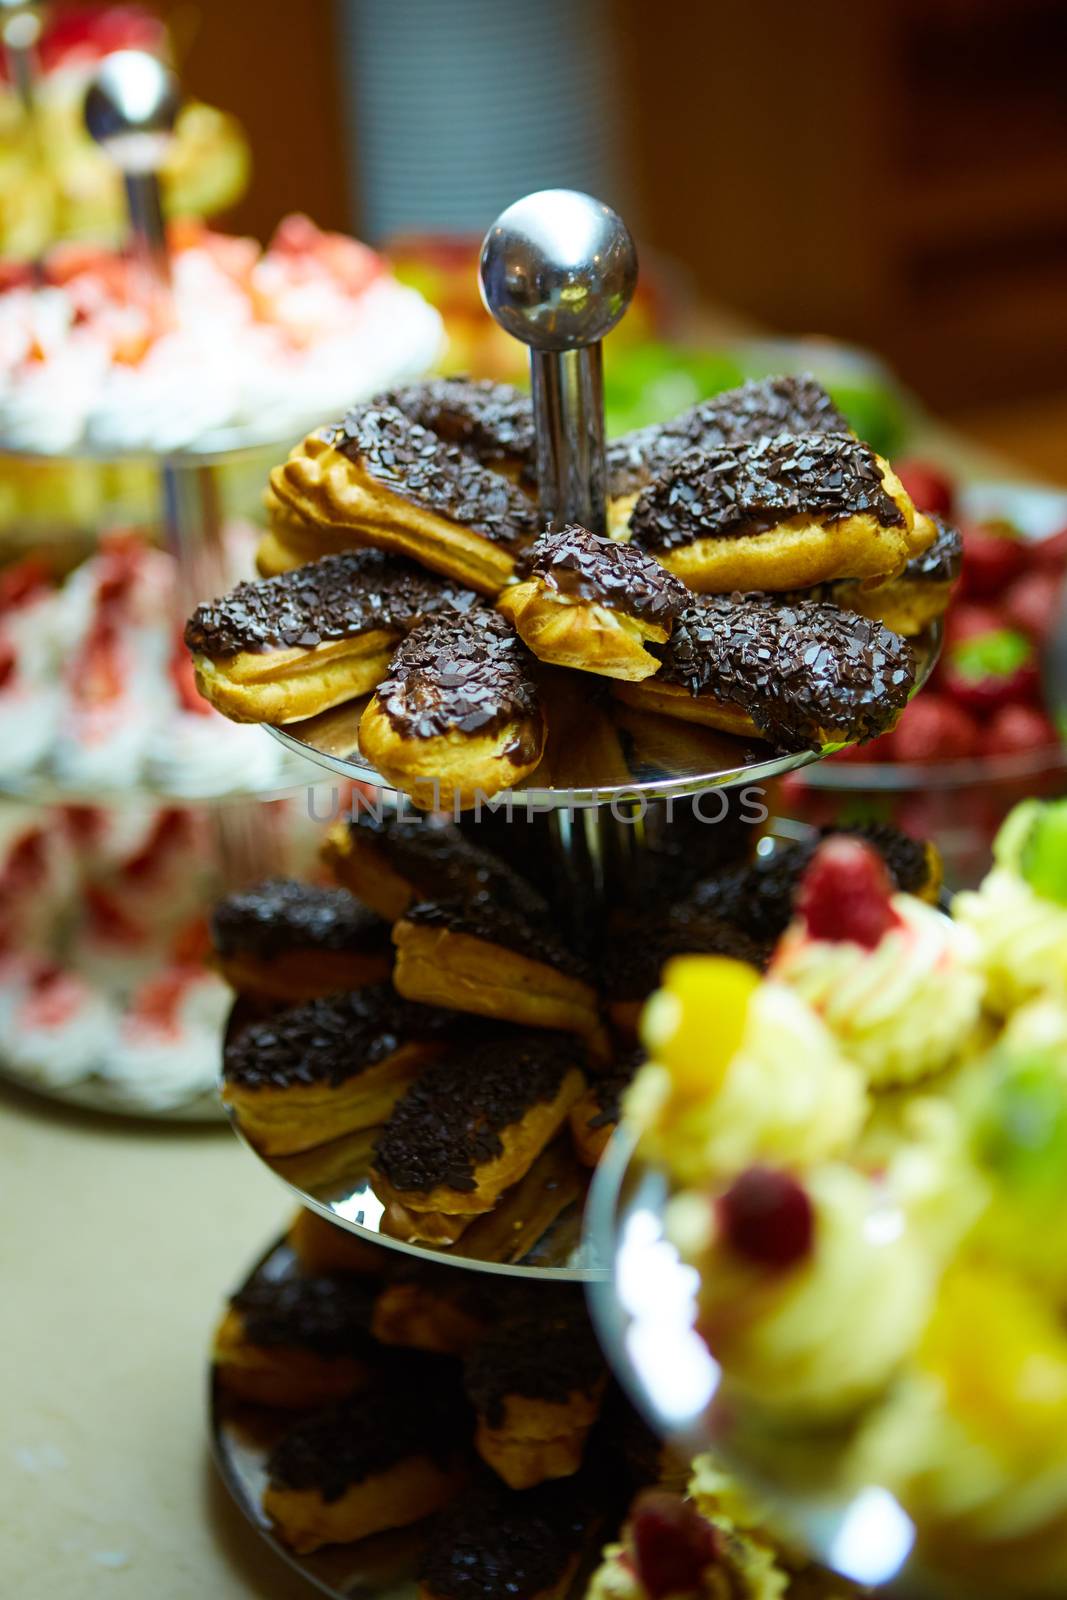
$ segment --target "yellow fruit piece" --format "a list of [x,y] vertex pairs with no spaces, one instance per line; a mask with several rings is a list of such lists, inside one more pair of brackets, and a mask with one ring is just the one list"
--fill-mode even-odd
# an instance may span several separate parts
[[946,1278],[921,1349],[920,1362],[943,1382],[951,1412],[1003,1452],[1027,1458],[1061,1449],[1067,1429],[1067,1337],[1053,1305],[1023,1280],[1002,1269],[963,1264]]
[[732,1059],[738,1053],[748,1020],[749,1005],[761,979],[755,970],[746,964],[719,956],[685,956],[672,959],[665,967],[663,985],[646,1006],[642,1021],[642,1039],[650,1054],[669,1071],[676,1093],[690,1098],[712,1093],[720,1086]]

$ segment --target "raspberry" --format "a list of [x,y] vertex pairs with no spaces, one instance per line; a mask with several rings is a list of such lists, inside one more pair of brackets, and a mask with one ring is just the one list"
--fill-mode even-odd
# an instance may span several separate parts
[[811,937],[835,942],[851,941],[871,950],[877,946],[886,932],[896,924],[897,918],[891,903],[892,887],[884,861],[869,845],[854,837],[842,836],[831,838],[820,846],[805,874],[797,898],[797,910]]
[[1027,549],[1023,542],[1008,525],[985,525],[964,530],[961,591],[971,598],[996,600],[1027,567]]
[[1036,699],[1039,687],[1038,665],[1032,642],[1025,634],[1002,626],[994,632],[954,643],[946,653],[940,665],[940,680],[943,687],[957,704],[978,715],[989,713],[1011,702]]
[[1059,742],[1055,727],[1044,713],[1030,705],[1012,704],[1004,707],[995,713],[984,730],[982,741],[982,754],[986,756],[1003,756],[1055,749]]
[[919,764],[943,762],[970,757],[976,753],[980,737],[978,725],[968,712],[948,698],[926,691],[911,702],[902,715],[892,735],[894,760],[907,764]]
[[1062,573],[1067,566],[1067,528],[1064,528],[1031,546],[1029,552],[1031,561],[1036,565],[1055,570]]
[[951,517],[953,512],[954,492],[950,480],[934,466],[918,460],[906,460],[896,466],[897,474],[916,507],[921,511]]
[[718,1560],[719,1548],[715,1529],[681,1496],[662,1490],[647,1490],[637,1498],[631,1514],[631,1527],[637,1575],[650,1600],[664,1600],[668,1596],[683,1596],[701,1592],[703,1573]]
[[1064,589],[1062,575],[1053,569],[1036,569],[1025,573],[1014,582],[1004,598],[1003,611],[1005,623],[1029,636],[1035,643],[1042,643],[1051,636],[1061,614],[1061,606],[1067,607],[1067,593]]
[[992,606],[983,602],[960,601],[952,604],[946,616],[944,633],[946,648],[969,638],[995,632],[1003,626],[1003,619],[999,611]]
[[802,1261],[811,1252],[814,1235],[814,1213],[808,1194],[796,1179],[786,1172],[756,1165],[745,1171],[719,1199],[717,1213],[724,1240],[732,1251],[762,1266],[777,1269],[791,1268]]

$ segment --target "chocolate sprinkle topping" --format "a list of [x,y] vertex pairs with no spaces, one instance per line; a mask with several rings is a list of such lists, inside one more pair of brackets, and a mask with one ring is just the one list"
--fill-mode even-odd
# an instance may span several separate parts
[[318,1490],[327,1503],[338,1500],[349,1487],[380,1476],[398,1463],[416,1456],[427,1457],[446,1468],[467,1442],[469,1427],[448,1361],[412,1356],[406,1381],[375,1390],[302,1418],[280,1439],[268,1457],[267,1470],[272,1487],[294,1490]]
[[388,925],[345,889],[325,887],[288,879],[271,879],[226,897],[215,906],[211,920],[213,945],[220,956],[247,954],[269,960],[296,948],[345,952],[388,949]]
[[419,1573],[421,1583],[434,1600],[530,1600],[557,1585],[583,1544],[590,1519],[584,1497],[577,1494],[572,1480],[540,1486],[520,1493],[487,1479],[465,1493],[436,1521]]
[[827,523],[862,514],[872,515],[879,527],[904,526],[904,514],[885,490],[880,467],[870,447],[843,433],[780,434],[753,444],[706,451],[692,450],[677,459],[641,493],[630,518],[631,539],[642,547],[664,553],[701,539],[738,537],[768,531],[790,519],[803,516]]
[[503,1154],[502,1131],[518,1123],[532,1106],[553,1101],[567,1072],[583,1066],[585,1053],[575,1039],[546,1031],[514,1029],[494,1032],[427,1068],[399,1102],[380,1136],[375,1154],[375,1165],[397,1190],[427,1193],[441,1185],[467,1193],[476,1189],[476,1169]]
[[496,945],[582,981],[591,981],[593,974],[589,965],[559,941],[549,926],[541,922],[531,922],[521,915],[502,906],[489,894],[479,894],[460,899],[418,902],[405,912],[403,920],[418,926],[435,927],[462,934]]
[[604,990],[610,1000],[643,1000],[658,986],[664,964],[673,957],[685,954],[715,954],[746,962],[758,968],[765,965],[765,954],[735,922],[710,914],[700,914],[690,907],[675,909],[660,920],[651,922],[637,918],[623,919],[614,927],[603,971]]
[[937,531],[935,539],[927,549],[908,562],[902,576],[908,580],[919,580],[934,583],[954,583],[960,575],[963,546],[962,537],[959,531],[936,514],[931,517]]
[[588,1120],[587,1128],[596,1129],[617,1124],[620,1118],[622,1097],[646,1058],[646,1051],[639,1045],[613,1065],[610,1071],[594,1079],[591,1086],[595,1103],[598,1109],[596,1114]]
[[492,1428],[501,1428],[505,1419],[505,1403],[509,1395],[564,1404],[572,1393],[590,1393],[605,1376],[605,1363],[583,1306],[568,1309],[540,1307],[501,1321],[475,1348],[465,1363],[464,1386],[471,1403]]
[[640,550],[594,534],[573,523],[560,531],[543,533],[520,560],[517,569],[519,577],[536,577],[546,587],[564,595],[597,602],[627,615],[669,630],[673,618],[689,600],[689,590],[654,558]]
[[895,889],[908,894],[923,894],[931,878],[927,845],[908,836],[888,823],[863,823],[849,827],[827,828],[810,841],[794,841],[780,845],[768,856],[727,867],[696,885],[679,911],[727,918],[737,923],[758,946],[769,953],[792,920],[795,897],[801,880],[823,837],[841,834],[861,838],[875,848],[884,861]]
[[529,395],[509,384],[461,376],[426,380],[382,393],[370,403],[377,407],[392,407],[445,442],[459,446],[484,464],[519,461],[524,467],[533,467],[536,446],[532,406]]
[[[404,640],[395,653],[386,677],[378,686],[377,699],[397,734],[422,740],[455,732],[490,735],[509,722],[536,723],[539,734],[542,713],[530,655],[512,627],[498,612],[477,611],[463,617],[443,615],[427,619]],[[526,749],[515,752],[521,761],[529,758]]]
[[368,405],[354,409],[327,435],[334,447],[389,491],[428,512],[444,517],[505,548],[518,548],[538,531],[538,510],[532,501],[518,488],[455,445],[445,443],[428,430],[411,421],[397,407]]
[[452,823],[440,825],[426,821],[424,817],[379,820],[371,814],[360,810],[349,824],[350,832],[379,852],[389,867],[408,883],[417,899],[450,899],[486,895],[498,906],[542,922],[550,915],[547,901],[535,888],[498,857],[473,842]]
[[403,1000],[388,986],[374,986],[350,993],[312,1000],[249,1025],[224,1047],[223,1073],[226,1081],[251,1089],[318,1084],[338,1086],[392,1055],[403,1044],[442,1038],[456,1023],[455,1013]]
[[680,455],[690,449],[713,450],[725,445],[742,445],[782,433],[848,433],[848,423],[821,385],[809,374],[752,380],[737,388],[722,392],[665,422],[641,428],[609,442],[607,454],[610,496],[618,497],[638,491]]
[[650,647],[664,662],[656,681],[680,685],[696,696],[706,693],[749,714],[762,736],[783,751],[820,747],[823,738],[865,741],[883,732],[906,702],[915,678],[915,661],[908,643],[879,623],[824,602],[798,600],[785,603],[770,595],[736,595],[697,597],[677,621],[668,644]]
[[300,1346],[324,1357],[367,1357],[377,1349],[369,1331],[376,1287],[351,1276],[322,1276],[308,1278],[294,1277],[277,1280],[256,1277],[232,1297],[230,1304],[242,1317],[247,1340],[258,1346]]
[[264,581],[239,584],[228,596],[200,605],[186,625],[185,642],[189,649],[217,660],[243,651],[258,652],[296,648],[304,649],[382,629],[403,633],[423,617],[440,611],[470,612],[485,603],[469,589],[434,575],[406,559],[374,550],[355,550],[329,555]]

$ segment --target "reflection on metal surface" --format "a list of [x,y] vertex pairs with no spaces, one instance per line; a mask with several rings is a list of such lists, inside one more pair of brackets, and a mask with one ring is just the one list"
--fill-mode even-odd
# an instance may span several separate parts
[[[512,791],[515,807],[535,811],[697,794],[704,790],[763,782],[819,760],[822,752],[778,753],[756,739],[746,740],[678,720],[632,710],[596,689],[575,695],[578,677],[548,678],[549,734],[544,759],[522,788]],[[347,777],[381,786],[382,779],[359,751],[359,723],[367,700],[348,703],[306,721],[269,729],[287,748]],[[918,685],[924,683],[935,662],[940,644],[940,629],[935,625],[914,643],[919,655]],[[505,796],[494,797],[494,808],[503,809]]]
[[[558,1281],[587,1281],[597,1274],[596,1264],[581,1244],[581,1216],[589,1174],[575,1159],[566,1130],[538,1159],[524,1178],[508,1191],[492,1211],[475,1218],[454,1245],[439,1247],[410,1242],[391,1236],[385,1209],[373,1187],[370,1171],[377,1130],[372,1128],[290,1156],[266,1156],[247,1140],[248,1147],[309,1209],[355,1234],[401,1252],[443,1264],[522,1278],[548,1278]],[[243,1139],[240,1123],[231,1111],[232,1126]]]

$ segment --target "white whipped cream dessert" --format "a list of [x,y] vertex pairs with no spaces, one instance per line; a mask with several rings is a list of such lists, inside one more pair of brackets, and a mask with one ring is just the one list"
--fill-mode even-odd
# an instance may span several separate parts
[[441,354],[444,338],[441,316],[416,291],[397,282],[381,257],[353,240],[320,231],[303,218],[287,218],[264,254],[254,242],[192,229],[173,251],[171,315],[141,304],[120,260],[101,254],[47,289],[15,287],[0,295],[0,439],[8,449],[49,454],[101,453],[114,455],[183,450],[211,451],[260,442],[285,442],[378,390],[425,373]]

